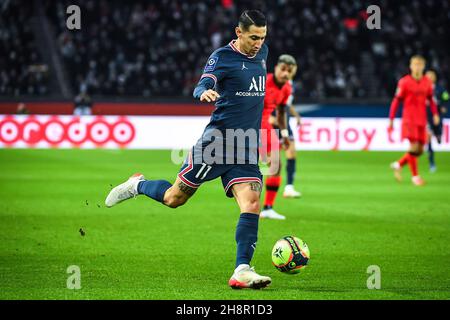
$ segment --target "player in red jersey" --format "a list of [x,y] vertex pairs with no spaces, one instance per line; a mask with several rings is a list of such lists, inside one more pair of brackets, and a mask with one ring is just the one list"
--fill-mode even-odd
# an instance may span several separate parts
[[261,153],[263,160],[266,156],[270,167],[269,175],[266,179],[265,184],[266,193],[265,194],[263,211],[259,214],[261,218],[267,218],[284,220],[285,216],[279,214],[273,210],[274,203],[281,181],[280,171],[281,167],[280,154],[280,143],[277,133],[270,122],[270,117],[273,111],[276,110],[278,126],[281,132],[282,141],[283,147],[287,149],[290,143],[286,122],[286,107],[293,88],[289,82],[293,70],[296,66],[296,60],[292,56],[284,54],[279,57],[278,61],[273,74],[268,74],[266,82],[266,91],[261,127],[263,131],[262,138],[262,149]]
[[[285,150],[286,164],[286,184],[284,188],[283,197],[288,198],[299,198],[303,195],[294,188],[294,180],[296,172],[296,159],[297,155],[296,150],[294,135],[292,128],[289,122],[291,117],[295,117],[297,124],[297,128],[301,128],[301,118],[300,114],[296,111],[293,105],[294,93],[294,89],[292,86],[292,91],[291,95],[288,100],[288,106],[286,112],[286,116],[287,121],[286,125],[289,133],[289,137],[290,143],[289,148]],[[274,128],[278,129],[278,125],[276,121],[276,110],[271,114],[270,121]],[[289,82],[293,87],[293,80],[296,74],[298,66],[295,66],[292,71]]]
[[439,117],[436,102],[433,96],[433,85],[429,78],[424,76],[425,60],[422,56],[416,55],[410,59],[410,67],[411,73],[405,76],[399,80],[395,96],[391,104],[389,119],[390,117],[389,129],[392,133],[394,119],[399,106],[400,101],[403,101],[402,128],[402,139],[408,139],[410,142],[410,150],[397,161],[392,163],[391,167],[394,171],[395,178],[401,182],[401,168],[408,163],[412,174],[412,181],[414,185],[419,186],[424,185],[424,181],[419,175],[418,170],[417,159],[423,152],[423,148],[427,141],[427,120],[426,101],[429,100],[434,123],[439,124]]

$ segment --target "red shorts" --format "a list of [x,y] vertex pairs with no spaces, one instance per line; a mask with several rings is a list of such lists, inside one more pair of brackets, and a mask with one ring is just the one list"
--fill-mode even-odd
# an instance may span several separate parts
[[260,153],[262,157],[266,156],[268,152],[269,153],[272,153],[273,150],[280,150],[281,146],[277,131],[275,130],[271,124],[267,121],[262,121],[261,128],[261,144]]
[[427,127],[425,126],[406,123],[402,123],[402,139],[408,139],[409,141],[413,143],[418,142],[422,144],[426,144],[427,140]]

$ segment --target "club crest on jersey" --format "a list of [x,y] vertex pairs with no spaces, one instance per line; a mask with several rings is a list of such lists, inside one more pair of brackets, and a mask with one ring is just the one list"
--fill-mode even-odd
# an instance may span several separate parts
[[212,58],[208,59],[207,63],[204,69],[204,72],[210,72],[214,71],[215,68],[218,60],[218,57],[210,57]]
[[261,64],[264,70],[266,70],[266,63],[264,59],[262,59]]

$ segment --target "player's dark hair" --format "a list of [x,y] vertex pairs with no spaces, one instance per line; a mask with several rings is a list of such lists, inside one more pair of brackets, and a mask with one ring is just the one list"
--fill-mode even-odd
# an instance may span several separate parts
[[263,27],[267,25],[266,17],[265,17],[263,13],[257,10],[245,10],[241,15],[239,18],[239,27],[244,31],[248,31],[250,27],[250,26],[254,25],[257,27]]
[[283,63],[288,65],[292,65],[296,66],[297,64],[297,63],[294,57],[288,54],[281,54],[283,55],[279,56],[277,63]]

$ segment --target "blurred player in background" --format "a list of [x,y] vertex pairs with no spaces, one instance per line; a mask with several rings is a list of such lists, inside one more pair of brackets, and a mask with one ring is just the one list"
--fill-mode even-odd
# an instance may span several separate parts
[[[292,92],[287,104],[288,105],[288,109],[286,113],[286,125],[288,130],[290,143],[289,148],[285,150],[286,162],[286,174],[287,182],[284,189],[283,197],[288,198],[297,198],[301,197],[301,193],[294,188],[294,181],[296,170],[296,152],[295,141],[292,129],[290,124],[290,120],[291,116],[296,118],[297,125],[298,129],[301,125],[301,118],[300,114],[296,111],[293,105],[294,93],[293,83],[293,79],[296,74],[298,66],[294,66],[290,78],[289,82],[292,88]],[[279,129],[278,124],[276,120],[276,110],[274,110],[271,115],[270,120],[269,120],[275,129]],[[282,138],[280,133],[279,139]]]
[[264,204],[263,210],[260,215],[261,218],[266,218],[284,220],[286,217],[276,212],[273,207],[281,181],[280,170],[281,172],[280,149],[280,142],[278,138],[277,133],[270,122],[270,118],[273,111],[276,110],[276,121],[281,133],[282,144],[285,149],[289,149],[290,142],[286,119],[286,111],[292,91],[292,87],[289,81],[296,66],[296,59],[289,55],[285,54],[279,57],[278,61],[273,74],[268,74],[266,84],[266,95],[264,101],[264,105],[263,116],[261,126],[262,130],[267,132],[266,139],[262,138],[262,157],[266,155],[263,153],[267,151],[267,159],[271,167],[276,168],[276,171],[266,178]]
[[86,88],[84,88],[75,98],[74,103],[75,107],[74,108],[74,115],[80,116],[81,115],[91,115],[92,113],[92,102],[91,98],[88,94]]
[[433,134],[440,145],[441,141],[443,123],[442,125],[443,117],[447,111],[447,106],[449,99],[449,93],[442,86],[437,83],[437,75],[434,70],[430,70],[426,72],[426,76],[431,80],[434,85],[434,95],[437,101],[438,111],[440,120],[438,125],[434,125],[433,120],[432,112],[428,112],[428,123],[429,127],[428,138],[428,150],[429,168],[432,173],[437,170],[432,143]]
[[[171,208],[175,208],[185,204],[203,183],[220,177],[226,194],[230,198],[234,197],[240,209],[241,214],[236,228],[235,239],[237,244],[236,263],[234,272],[228,283],[233,288],[252,288],[257,289],[265,287],[271,283],[271,278],[257,274],[250,264],[256,246],[260,208],[260,196],[262,188],[262,177],[258,165],[258,138],[264,104],[267,54],[268,49],[264,42],[267,33],[265,16],[259,11],[251,10],[242,13],[235,31],[238,38],[213,52],[208,59],[202,75],[193,93],[194,97],[203,102],[215,102],[216,107],[204,132],[182,166],[174,184],[164,180],[146,180],[142,174],[136,174],[110,192],[105,202],[108,207],[141,194],[145,195]],[[223,148],[224,153],[218,151],[212,162],[205,159],[211,143],[219,143],[227,146],[234,145],[235,136],[227,137],[229,130],[252,131],[256,138],[253,144],[247,144],[239,150]],[[219,139],[217,132],[224,133]],[[244,159],[236,157],[248,157]],[[254,159],[249,158],[253,155]]]
[[409,151],[402,156],[398,161],[391,163],[391,167],[394,171],[394,175],[397,181],[401,181],[401,170],[408,162],[412,175],[412,183],[417,186],[422,186],[426,182],[419,176],[417,159],[423,152],[423,148],[427,141],[427,99],[430,103],[430,108],[433,115],[433,124],[438,125],[440,121],[437,108],[436,102],[433,95],[433,85],[430,79],[424,76],[425,60],[422,56],[416,55],[410,59],[410,74],[403,77],[399,80],[394,98],[391,104],[389,118],[389,132],[393,131],[393,122],[397,112],[400,102],[403,101],[402,124],[401,132],[402,134],[402,139],[408,139],[410,143]]

